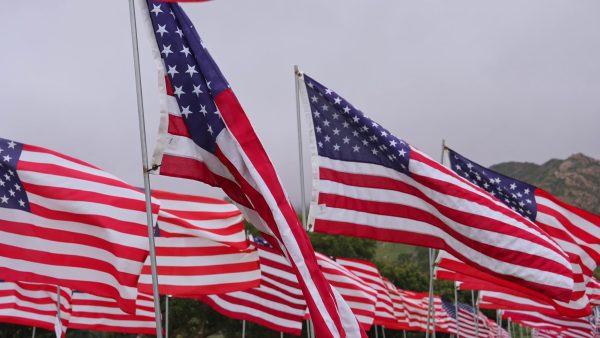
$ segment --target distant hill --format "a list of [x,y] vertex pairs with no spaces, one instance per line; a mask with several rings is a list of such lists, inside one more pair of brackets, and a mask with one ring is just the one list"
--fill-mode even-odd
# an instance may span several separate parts
[[501,173],[540,187],[566,202],[596,214],[600,214],[600,160],[592,158],[580,153],[569,156],[566,160],[552,159],[541,165],[524,162],[506,162],[495,165],[489,168]]

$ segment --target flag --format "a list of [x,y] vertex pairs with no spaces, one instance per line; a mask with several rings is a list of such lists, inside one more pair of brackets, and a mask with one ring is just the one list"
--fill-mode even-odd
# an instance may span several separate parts
[[489,321],[487,317],[480,312],[476,311],[473,307],[463,303],[459,303],[458,306],[457,316],[460,335],[461,337],[470,338],[484,337],[487,338],[490,334],[489,325]]
[[75,291],[72,297],[72,312],[68,326],[73,329],[126,333],[156,335],[156,325],[154,307],[154,300],[152,296],[140,293],[136,305],[136,310],[134,314],[126,313],[121,310],[113,299],[97,296]]
[[377,267],[374,263],[362,260],[336,257],[336,262],[350,271],[366,283],[370,287],[377,292],[377,300],[375,308],[375,313],[374,324],[377,325],[387,326],[396,324],[397,320],[394,315],[393,304],[389,292]]
[[554,239],[567,254],[573,267],[575,284],[569,304],[557,303],[562,308],[561,312],[572,316],[581,316],[591,314],[591,308],[586,293],[586,287],[595,269],[600,261],[600,216],[592,214],[561,201],[544,190],[529,184],[501,174],[480,165],[468,159],[451,149],[448,149],[451,168],[458,174],[481,188],[524,217],[528,218]]
[[390,296],[392,303],[395,319],[396,317],[396,323],[392,325],[389,324],[385,327],[396,330],[411,330],[408,317],[403,305],[403,300],[399,289],[390,281],[386,278],[384,278],[384,282]]
[[329,257],[317,252],[317,261],[325,277],[331,286],[335,288],[347,303],[365,331],[369,330],[375,319],[375,307],[377,300],[377,291],[366,282],[341,264],[337,262],[337,258]]
[[573,284],[571,268],[563,251],[537,227],[487,194],[393,135],[333,91],[308,76],[303,74],[304,85],[299,86],[302,105],[309,118],[313,155],[314,199],[311,204],[309,219],[317,232],[348,235],[429,247],[447,250],[469,264],[504,279],[515,281],[561,300],[569,299]]
[[[137,282],[144,261],[148,255],[148,235],[145,198],[144,193],[98,168],[79,160],[47,149],[0,138],[0,278],[12,281],[21,281],[57,285],[115,299],[125,311],[133,311],[137,294]],[[156,215],[159,208],[158,202],[152,202],[152,212]]]
[[152,164],[158,174],[198,180],[213,186],[221,187],[232,200],[239,205],[246,219],[271,238],[273,243],[291,263],[309,307],[317,335],[321,337],[356,337],[364,335],[346,303],[335,294],[319,271],[312,246],[287,197],[271,162],[249,120],[221,72],[203,44],[192,23],[181,8],[176,4],[161,3],[148,0],[143,11],[149,20],[148,25],[155,36],[154,53],[158,60],[161,74],[165,76],[165,85],[161,90],[164,96],[159,139]]
[[[36,327],[55,332],[58,316],[57,305],[58,301],[57,292],[57,287],[53,285],[19,282],[0,282],[0,322]],[[67,326],[69,322],[71,313],[71,290],[66,288],[60,287],[60,305],[61,311],[59,328],[61,329],[59,336],[65,334]]]
[[297,335],[301,334],[303,318],[306,310],[306,304],[296,276],[290,263],[274,249],[259,237],[254,237],[254,243],[260,257],[261,281],[260,286],[245,291],[208,295],[202,298],[204,302],[223,315],[240,320],[247,320],[277,331]]
[[[153,191],[153,196],[161,201],[161,209],[158,216],[158,222],[161,230],[159,236],[155,238],[157,269],[159,280],[159,294],[188,298],[210,293],[225,293],[258,287],[260,280],[260,271],[258,254],[254,248],[249,247],[245,235],[241,213],[232,203],[206,197],[177,194],[161,191]],[[144,264],[138,284],[139,292],[152,294],[151,264],[148,256]]]
[[595,327],[588,317],[579,318],[574,318],[544,315],[539,313],[527,311],[515,311],[503,311],[502,318],[509,318],[514,322],[526,326],[538,329],[549,330],[559,330],[569,337],[593,337],[593,333]]
[[551,304],[541,302],[510,292],[510,288],[503,291],[505,292],[491,291],[487,291],[483,290],[479,292],[480,301],[479,306],[483,309],[495,309],[512,310],[531,311],[551,315],[559,315],[557,311],[553,308]]

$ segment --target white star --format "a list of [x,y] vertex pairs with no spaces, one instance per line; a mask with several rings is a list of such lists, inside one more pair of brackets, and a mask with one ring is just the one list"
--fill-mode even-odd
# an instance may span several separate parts
[[212,114],[219,115],[220,115],[220,111],[218,109]]
[[404,157],[406,153],[407,152],[403,149],[400,149],[399,152],[398,152],[401,157]]
[[11,140],[11,141],[8,142],[8,148],[13,149],[15,149],[16,144],[15,142]]
[[7,155],[3,156],[4,163],[5,162],[11,162],[9,161],[13,158],[9,155]]
[[310,82],[306,85],[309,86],[307,87],[314,88],[314,84],[311,82]]
[[185,93],[182,89],[183,86],[178,86],[180,87],[175,86],[174,89],[175,87],[174,95],[177,95],[178,98],[180,98],[180,95],[185,94]]
[[341,103],[341,99],[338,97],[337,96],[334,100],[335,105],[336,104],[340,104]]
[[368,141],[363,139],[362,142],[364,146],[367,146],[368,145]]
[[319,140],[318,145],[321,149],[323,147],[323,143],[320,141]]
[[204,105],[200,105],[201,107],[200,112],[205,116],[206,116],[208,112],[207,113],[206,106]]
[[332,115],[333,119],[338,119],[339,118],[339,114],[337,112]]
[[177,30],[174,32],[180,36],[180,39],[183,35],[183,34],[182,30],[178,27],[177,26]]
[[188,70],[187,68],[186,73],[189,73],[191,78],[192,77],[194,77],[192,76],[196,73],[198,73],[195,68],[195,65],[188,65]]
[[520,198],[524,196],[519,192],[517,192],[517,196]]
[[347,106],[343,108],[344,112],[344,113],[348,114],[350,112],[350,108]]
[[526,203],[531,204],[532,202],[530,199],[526,199]]
[[319,118],[320,116],[320,112],[315,110],[313,114],[315,117]]
[[214,133],[212,129],[212,126],[208,125],[208,128],[207,130],[212,136]]
[[186,59],[190,53],[191,55],[191,53],[188,47],[187,46],[183,46],[183,48],[180,52],[185,54]]
[[342,124],[344,128],[348,128],[349,127],[349,123],[345,121],[342,123]]
[[487,182],[483,184],[483,187],[486,189],[490,188],[489,187],[489,185]]
[[158,5],[153,4],[153,9],[150,11],[156,15],[154,16],[158,16],[158,14],[164,12],[161,10],[161,6],[160,4]]
[[344,137],[343,140],[344,143],[347,144],[349,143],[350,139],[348,137]]
[[321,133],[322,131],[322,129],[319,125],[318,127],[317,125],[316,130],[317,133]]
[[21,191],[21,188],[19,184],[17,183],[15,184],[15,188],[17,191]]
[[530,193],[530,189],[528,188],[527,187],[524,191],[525,194],[529,194]]
[[469,162],[468,164],[467,162],[467,166],[470,170],[471,168],[472,170],[473,164]]
[[168,54],[174,53],[171,50],[171,45],[165,46],[164,44],[163,46],[163,51],[162,49],[161,53],[165,54],[165,58],[166,58],[170,55]]
[[8,181],[12,180],[11,179],[11,178],[8,174],[4,174],[4,178]]
[[374,155],[378,155],[377,154],[379,151],[376,149],[374,148],[371,150]]
[[356,116],[355,116],[352,118],[355,123],[358,123],[359,122],[359,118]]
[[323,123],[324,126],[328,127],[330,124],[331,123],[327,120],[324,120]]
[[327,111],[329,107],[325,104],[321,107],[323,111]]
[[327,135],[324,137],[325,141],[325,142],[329,142],[330,141],[330,137]]
[[1,154],[4,150],[5,149],[0,148],[0,152]]
[[3,195],[0,199],[3,201],[1,202],[7,204],[8,202],[8,196],[7,198],[5,194],[4,197]]
[[0,179],[0,186],[5,186],[5,182],[4,181]]
[[353,146],[353,150],[354,152],[358,152],[359,151],[359,147],[360,146],[357,145]]
[[353,136],[358,137],[359,135],[358,130],[357,132],[356,130],[352,132]]
[[171,75],[172,79],[174,76],[174,75],[179,73],[176,69],[176,65],[172,66],[168,66],[168,70],[167,73]]
[[396,140],[391,140],[389,144],[391,145],[389,146],[395,147],[397,143]]
[[373,120],[372,125],[374,127],[379,127],[379,125],[375,122]]
[[514,183],[510,184],[510,188],[511,190],[515,190],[516,189],[516,185],[517,184]]
[[311,101],[314,103],[318,102],[318,98],[314,95],[311,97]]
[[8,191],[10,195],[14,197],[15,195],[15,191],[11,189]]
[[336,145],[335,143],[334,148],[335,151],[339,151],[340,147],[337,143]]
[[193,113],[193,112],[189,110],[190,105],[189,107],[189,105],[184,107],[182,105],[182,110],[181,115],[184,115],[186,119],[189,115]]
[[193,85],[194,88],[192,92],[193,93],[197,95],[198,98],[199,94],[204,93],[201,90],[201,85],[195,86],[197,85]]
[[494,179],[496,180],[494,180],[496,184],[500,184],[501,180],[498,176],[497,178]]
[[382,131],[381,134],[381,136],[386,137],[387,137],[388,133],[386,131]]
[[462,171],[462,167],[458,164],[455,165],[456,170],[461,171]]
[[332,90],[328,89],[326,89],[326,94],[329,95],[332,93]]
[[333,130],[334,135],[339,135],[340,130],[336,128]]
[[158,25],[158,30],[155,32],[161,35],[161,38],[164,36],[162,35],[169,32],[166,30],[166,24],[164,25]]
[[25,202],[20,199],[19,200],[18,202],[21,207],[24,207],[25,206]]

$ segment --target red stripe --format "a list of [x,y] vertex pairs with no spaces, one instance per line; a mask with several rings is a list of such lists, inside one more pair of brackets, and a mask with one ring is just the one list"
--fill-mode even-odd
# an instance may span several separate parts
[[[241,215],[241,212],[228,202],[224,200],[202,196],[194,195],[189,195],[183,194],[160,190],[153,190],[152,193],[153,196],[170,205],[173,201],[190,202],[203,204],[226,205],[231,206],[233,212],[237,212],[237,215]],[[174,212],[171,209],[170,212]]]
[[171,135],[181,136],[191,138],[191,134],[189,132],[187,125],[185,121],[181,116],[177,116],[170,114],[168,116],[169,120],[168,127],[168,133]]
[[[169,266],[161,265],[157,267],[158,275],[171,276],[194,276],[202,276],[217,275],[229,273],[239,273],[257,271],[259,270],[257,262],[249,262],[247,263],[242,263],[218,265],[190,266]],[[151,273],[149,265],[143,265],[142,274],[150,275]]]
[[[88,163],[73,157],[68,156],[52,150],[36,146],[28,144],[23,144],[22,151],[50,154],[68,161],[94,169],[102,170]],[[22,162],[19,162],[19,166],[20,164]]]
[[158,222],[166,222],[186,229],[195,230],[203,230],[214,234],[223,235],[230,235],[238,233],[243,229],[243,224],[242,222],[220,228],[209,228],[197,226],[188,222],[185,218],[175,217],[177,218],[165,216],[165,214],[159,214]]

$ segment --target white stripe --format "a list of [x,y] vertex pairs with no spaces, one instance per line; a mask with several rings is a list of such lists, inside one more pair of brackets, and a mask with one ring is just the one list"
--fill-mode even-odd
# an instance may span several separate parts
[[285,327],[298,330],[301,329],[302,321],[298,321],[290,320],[275,316],[271,313],[264,312],[255,308],[251,308],[244,306],[228,302],[216,295],[209,295],[208,297],[214,301],[218,306],[229,311],[237,313],[243,313],[250,314],[251,316],[263,319],[279,326]]

